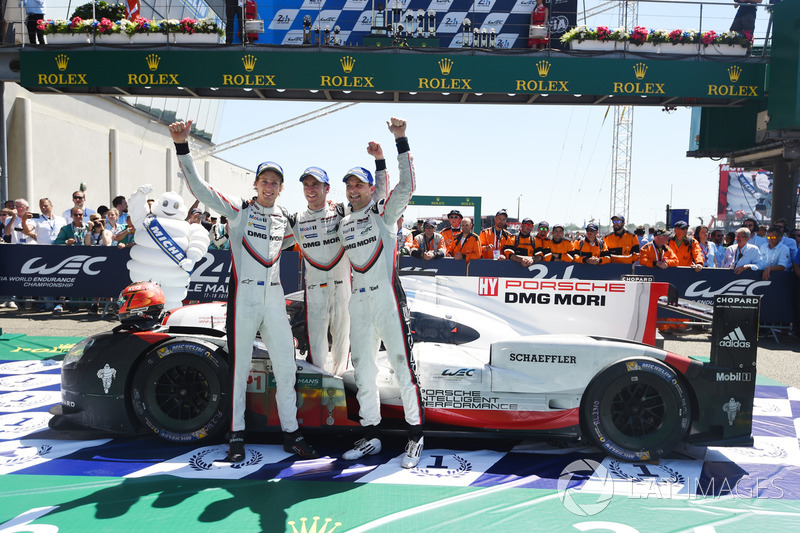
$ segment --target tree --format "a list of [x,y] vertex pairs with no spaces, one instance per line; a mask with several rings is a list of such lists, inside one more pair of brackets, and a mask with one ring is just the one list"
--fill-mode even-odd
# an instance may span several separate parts
[[[97,20],[106,18],[114,22],[125,18],[125,3],[110,4],[102,0],[98,2],[89,2],[76,8],[70,18],[79,17],[84,20],[95,18]],[[93,3],[95,6],[94,17],[93,14]]]

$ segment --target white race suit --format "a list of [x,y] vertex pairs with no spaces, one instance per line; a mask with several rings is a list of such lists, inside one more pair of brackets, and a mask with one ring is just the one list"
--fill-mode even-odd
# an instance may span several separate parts
[[377,382],[377,353],[382,339],[399,387],[406,421],[410,426],[420,426],[424,421],[424,413],[417,381],[405,296],[395,270],[397,228],[396,223],[408,204],[415,189],[415,178],[413,162],[406,137],[397,139],[399,170],[399,182],[386,199],[376,203],[371,200],[368,206],[345,216],[340,224],[339,235],[353,271],[353,290],[349,306],[351,322],[350,337],[352,358],[362,426],[377,426],[381,420],[379,392]]
[[233,353],[231,431],[245,430],[244,414],[246,400],[245,396],[255,336],[258,330],[268,350],[276,382],[276,398],[281,427],[286,433],[298,430],[295,386],[296,370],[293,338],[287,316],[284,294],[280,279],[279,261],[282,249],[295,241],[289,228],[287,213],[279,206],[268,208],[254,202],[250,204],[242,198],[226,195],[210,187],[199,178],[187,144],[176,144],[179,163],[192,193],[199,200],[228,219],[233,274],[229,287],[227,322],[229,353]]
[[[348,262],[342,260],[344,252],[337,230],[344,214],[344,206],[327,204],[321,210],[308,209],[290,217],[290,224],[304,259],[304,266],[306,325],[309,344],[309,361],[339,377],[347,368],[350,345],[349,339],[350,321],[348,307],[351,292],[350,267]],[[388,189],[388,176],[384,159],[376,160],[376,186],[373,198],[377,200],[384,198]],[[330,326],[332,341],[330,352],[332,363],[327,365],[328,351],[328,332]]]

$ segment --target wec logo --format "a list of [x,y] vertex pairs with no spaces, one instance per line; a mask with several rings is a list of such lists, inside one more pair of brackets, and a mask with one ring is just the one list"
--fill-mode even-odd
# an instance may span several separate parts
[[711,298],[717,295],[725,294],[726,295],[756,295],[756,289],[764,289],[770,285],[771,281],[758,281],[746,279],[735,280],[716,290],[710,288],[706,288],[708,281],[704,280],[693,283],[686,290],[684,297],[689,299],[696,298]]
[[21,274],[62,275],[75,275],[81,272],[92,276],[100,274],[102,271],[93,269],[94,265],[101,263],[106,261],[107,257],[93,257],[86,255],[77,255],[64,260],[52,267],[47,265],[42,257],[35,257],[27,261],[21,268]]

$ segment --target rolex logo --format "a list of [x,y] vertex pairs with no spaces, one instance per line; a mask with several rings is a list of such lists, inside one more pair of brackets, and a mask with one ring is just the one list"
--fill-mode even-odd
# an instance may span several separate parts
[[645,76],[648,69],[647,65],[643,63],[636,63],[633,67],[636,79],[639,80],[644,79]]
[[354,65],[356,61],[350,56],[345,56],[341,58],[340,62],[345,73],[350,73],[353,69]]
[[69,61],[69,57],[64,54],[58,54],[55,58],[56,63],[59,71],[65,71],[67,67]]
[[728,72],[730,81],[734,83],[738,81],[742,71],[741,67],[734,65],[728,68]]
[[254,68],[257,61],[257,57],[256,57],[251,54],[248,54],[242,57],[243,66],[247,72],[253,72]]
[[536,65],[538,73],[540,77],[547,77],[548,74],[551,67],[551,62],[544,60],[540,60]]
[[148,67],[150,71],[157,71],[161,58],[156,54],[150,54],[145,57]]
[[438,63],[440,69],[441,75],[449,75],[451,71],[453,65],[453,61],[448,58],[442,58]]
[[329,531],[327,528],[332,519],[326,518],[320,529],[317,529],[318,522],[320,518],[319,516],[315,516],[310,528],[307,528],[307,518],[304,517],[300,519],[301,523],[301,529],[299,530],[295,527],[296,521],[288,521],[288,524],[292,527],[293,533],[333,533],[342,522],[335,522],[333,526]]

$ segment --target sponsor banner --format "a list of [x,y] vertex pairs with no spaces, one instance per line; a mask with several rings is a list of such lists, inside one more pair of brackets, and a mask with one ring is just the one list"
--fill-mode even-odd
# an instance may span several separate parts
[[[0,269],[0,295],[51,296],[64,296],[81,298],[102,297],[116,297],[131,281],[127,267],[130,256],[129,250],[112,247],[34,246],[17,245],[12,253],[5,254]],[[231,266],[231,253],[226,250],[210,250],[202,260],[198,262],[192,274],[186,299],[204,302],[226,300]],[[301,289],[299,252],[288,252],[281,253],[281,282],[287,294]]]
[[424,260],[419,258],[407,256],[402,256],[400,259],[400,274],[403,275],[411,274],[415,275],[464,276],[466,271],[466,265],[465,261],[458,261],[454,259],[444,258],[437,260]]

